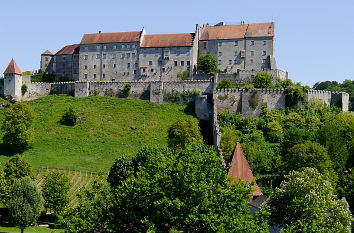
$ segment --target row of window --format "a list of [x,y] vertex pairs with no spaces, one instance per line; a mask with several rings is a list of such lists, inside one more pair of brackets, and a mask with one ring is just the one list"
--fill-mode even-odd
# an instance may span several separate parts
[[[129,75],[129,72],[123,72],[124,77],[125,75]],[[87,79],[88,78],[88,74],[84,74],[84,78]],[[96,79],[97,78],[97,74],[93,74],[93,78]],[[104,74],[102,74],[102,78],[105,79],[106,77],[106,75]],[[136,74],[136,70],[134,70],[133,73]]]
[[[255,45],[255,41],[250,41],[250,45],[252,46]],[[218,46],[221,47],[223,43],[224,42],[219,41],[221,42],[218,42]],[[238,41],[234,41],[234,46],[238,46]],[[264,46],[268,43],[266,41],[263,41],[263,46]],[[206,43],[205,41],[204,43]]]
[[[241,53],[237,51],[236,50],[234,55],[237,56]],[[262,51],[262,56],[266,56],[266,51]],[[218,57],[221,57],[222,56],[222,52],[218,52]],[[250,51],[250,55],[253,56],[254,56],[254,51]]]
[[[121,44],[121,49],[131,49],[129,48],[135,49],[136,47],[136,45],[134,44]],[[96,45],[96,49],[97,51],[101,51],[101,45]],[[107,45],[103,45],[102,47],[104,51],[107,50],[108,46],[107,48]],[[88,46],[84,46],[84,51],[89,51],[89,47]],[[112,48],[114,50],[118,49],[117,48],[117,45],[113,45]]]
[[[268,59],[262,59],[262,64],[266,64],[267,60]],[[238,60],[235,59],[234,62],[235,66],[237,64],[240,64]],[[233,63],[232,59],[231,61],[230,59],[228,62],[229,65],[232,65]],[[218,60],[218,65],[222,65],[222,60]],[[250,59],[250,63],[253,64],[254,62],[254,60],[252,59]]]
[[[134,53],[125,53],[127,54],[122,53],[121,56],[122,59],[127,58],[136,58],[136,54]],[[102,54],[102,57],[101,54],[96,54],[96,59],[105,59],[107,58],[107,54]],[[111,59],[115,59],[117,58],[117,54],[114,53],[110,54],[111,58]],[[83,58],[84,60],[88,60],[88,55],[84,55]]]
[[[190,66],[190,61],[186,61],[186,64],[185,61],[180,61],[180,66],[185,66],[185,64],[188,66]],[[174,61],[174,66],[178,66],[178,61]],[[149,65],[152,66],[153,65],[153,61],[149,61]],[[158,64],[161,65],[162,65],[162,61],[159,61]]]

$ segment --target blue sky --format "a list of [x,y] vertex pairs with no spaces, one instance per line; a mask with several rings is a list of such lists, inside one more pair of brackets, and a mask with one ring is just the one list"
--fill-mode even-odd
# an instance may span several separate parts
[[194,32],[195,24],[215,24],[221,21],[231,24],[237,24],[242,20],[248,23],[275,21],[276,45],[276,56],[278,68],[288,71],[291,79],[312,86],[316,81],[354,79],[354,0],[321,1],[301,0],[291,1],[281,0],[277,1],[267,0],[238,1],[180,0],[121,1],[105,0],[96,1],[72,0],[51,1],[37,0],[2,0],[0,6],[0,71],[4,71],[13,56],[23,71],[39,69],[40,54],[47,49],[54,53],[67,44],[79,43],[84,33],[127,31],[140,30],[144,25],[149,33],[171,33]]

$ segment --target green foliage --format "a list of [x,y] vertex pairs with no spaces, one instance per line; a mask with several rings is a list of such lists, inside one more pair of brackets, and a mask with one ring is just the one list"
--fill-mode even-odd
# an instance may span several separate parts
[[344,202],[337,199],[333,187],[326,177],[313,168],[306,168],[301,171],[295,171],[286,176],[285,179],[270,198],[271,213],[271,221],[285,227],[284,232],[312,232],[348,232],[348,228],[351,217],[351,215]]
[[66,125],[71,126],[75,126],[77,122],[78,118],[78,116],[76,112],[73,108],[72,106],[71,106],[66,109],[65,110],[60,121],[60,123]]
[[220,89],[229,89],[234,87],[233,83],[232,83],[231,79],[227,78],[226,78],[221,81],[217,83],[217,88]]
[[216,58],[213,55],[209,54],[205,54],[207,55],[203,55],[198,58],[198,69],[202,71],[203,72],[207,73],[214,72],[217,70],[217,62]]
[[53,74],[43,74],[42,77],[42,82],[50,83],[54,83],[56,79],[55,75]]
[[121,185],[122,181],[126,180],[132,173],[133,171],[133,167],[131,159],[125,158],[127,157],[120,156],[120,157],[116,159],[109,172],[107,180],[112,188],[116,188],[117,186]]
[[31,71],[24,71],[23,73],[22,71],[22,76],[26,76],[31,75]]
[[267,214],[263,212],[253,219],[249,213],[248,201],[251,196],[251,188],[244,182],[234,182],[232,186],[225,170],[220,169],[220,159],[211,147],[195,144],[186,146],[185,150],[166,151],[164,148],[161,153],[157,147],[154,153],[149,153],[145,157],[145,161],[140,163],[136,174],[127,178],[124,182],[114,190],[114,200],[112,204],[112,217],[109,226],[111,232],[161,232],[177,231],[190,232],[268,232],[266,218]]
[[128,97],[130,94],[131,88],[131,84],[126,84],[124,87],[123,91],[122,92],[122,93],[124,97]]
[[250,105],[253,109],[256,109],[258,105],[259,101],[259,94],[257,90],[253,90],[251,95],[249,96],[248,101]]
[[23,84],[21,87],[21,92],[23,96],[26,92],[27,92],[28,88],[26,84]]
[[278,121],[270,121],[272,122],[268,122],[266,126],[266,135],[268,140],[273,143],[278,143],[282,141],[283,137],[283,129],[281,125]]
[[32,109],[24,102],[18,102],[13,105],[4,112],[5,117],[1,128],[5,133],[3,137],[3,141],[5,145],[9,146],[13,152],[22,152],[27,149],[32,145],[33,141],[33,134],[32,125],[34,118],[34,113]]
[[29,176],[30,178],[35,179],[35,175],[32,169],[32,165],[28,162],[21,156],[17,154],[13,156],[6,162],[4,171],[5,173],[5,177],[7,181],[10,185],[12,184],[18,179]]
[[[4,205],[6,203],[9,196],[9,186],[5,176],[5,173],[3,169],[0,169],[0,203]],[[0,168],[2,167],[0,163]]]
[[82,189],[78,195],[78,203],[75,207],[68,209],[65,213],[63,218],[59,222],[61,223],[62,227],[66,229],[66,232],[73,233],[101,232],[107,232],[108,225],[107,223],[110,218],[111,210],[111,195],[109,186],[101,181],[93,180],[90,185],[86,188]]
[[229,128],[224,128],[222,133],[221,136],[221,148],[223,152],[224,156],[224,159],[226,163],[229,163],[231,159],[232,154],[235,148],[236,144],[239,140],[238,136],[237,136],[235,131]]
[[54,215],[60,214],[65,208],[69,203],[70,199],[68,194],[71,185],[67,176],[63,173],[55,171],[48,173],[44,179],[44,182],[42,186],[42,191],[45,203],[45,207],[48,208],[52,208],[54,211]]
[[56,94],[57,92],[57,88],[58,87],[54,86],[50,89],[50,94]]
[[306,93],[309,88],[308,86],[304,87],[299,83],[295,83],[297,84],[294,84],[285,88],[286,100],[286,106],[289,107],[293,107],[300,102],[304,102],[305,93]]
[[195,142],[203,142],[203,138],[200,132],[200,129],[198,125],[198,121],[194,119],[190,118],[183,118],[179,119],[170,126],[168,130],[168,144],[171,149],[185,148],[186,145],[194,141]]
[[25,177],[18,180],[13,184],[9,201],[8,200],[9,212],[9,217],[12,224],[20,228],[22,233],[25,228],[33,224],[35,224],[40,214],[43,207],[43,199],[42,195],[40,191],[34,182],[29,177]]
[[271,87],[272,83],[272,76],[265,72],[261,72],[263,73],[259,73],[254,77],[253,82],[255,88],[267,88]]
[[183,80],[190,80],[189,73],[187,70],[186,71],[180,72],[177,73],[177,78],[179,78]]

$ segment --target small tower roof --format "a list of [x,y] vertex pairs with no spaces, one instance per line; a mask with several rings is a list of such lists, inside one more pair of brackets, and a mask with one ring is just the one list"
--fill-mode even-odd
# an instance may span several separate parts
[[15,74],[22,75],[22,73],[14,59],[12,57],[12,59],[8,66],[4,72],[4,74]]
[[48,50],[47,50],[43,52],[42,55],[54,55]]
[[[254,179],[254,177],[247,160],[242,150],[241,146],[238,142],[234,150],[231,163],[231,166],[228,172],[228,177],[234,177],[236,181],[237,180],[241,179],[247,182],[252,182]],[[257,185],[257,184],[254,185],[255,191],[251,194],[254,196],[259,196],[263,194]]]

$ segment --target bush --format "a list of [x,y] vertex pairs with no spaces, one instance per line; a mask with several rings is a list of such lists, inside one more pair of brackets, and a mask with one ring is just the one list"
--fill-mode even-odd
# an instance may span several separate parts
[[28,88],[26,84],[23,84],[21,88],[22,95],[24,95],[27,91]]
[[217,83],[217,88],[219,89],[223,89],[223,88],[227,89],[229,88],[233,88],[233,84],[231,80],[232,79],[226,78],[221,81]]
[[217,62],[216,58],[212,55],[210,54],[206,54],[208,55],[203,55],[199,57],[198,62],[198,69],[204,72],[209,74],[211,72],[215,72],[217,69]]
[[78,118],[77,114],[71,106],[68,109],[64,110],[64,113],[60,121],[61,124],[72,126],[76,125]]
[[126,84],[124,88],[122,93],[124,97],[128,97],[130,93],[131,88],[131,84]]
[[186,145],[193,141],[199,142],[203,142],[203,138],[200,132],[200,129],[196,120],[191,118],[182,118],[173,123],[168,130],[168,142],[169,148],[174,149],[181,148],[185,148]]
[[35,175],[32,169],[32,165],[21,156],[17,154],[13,156],[6,162],[4,171],[5,173],[5,177],[7,181],[9,184],[13,184],[16,180],[20,178],[27,177],[27,176],[33,179],[35,179]]
[[261,72],[263,73],[259,73],[254,77],[253,82],[255,88],[269,88],[272,84],[272,76],[265,72]]

